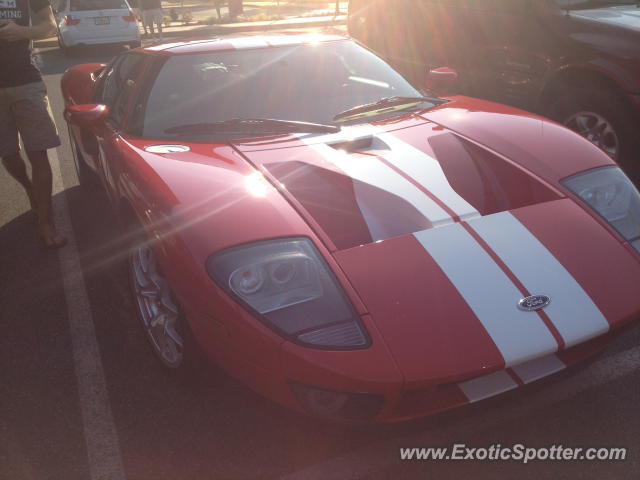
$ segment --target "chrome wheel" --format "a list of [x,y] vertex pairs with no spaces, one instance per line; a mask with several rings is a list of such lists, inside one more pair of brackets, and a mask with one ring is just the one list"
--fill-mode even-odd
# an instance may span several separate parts
[[620,148],[618,135],[609,121],[602,116],[594,112],[586,111],[580,111],[570,116],[563,122],[565,126],[575,131],[606,152],[612,159],[617,160]]
[[160,272],[152,250],[148,245],[140,245],[133,248],[131,254],[131,272],[135,298],[142,322],[148,337],[157,355],[164,364],[171,368],[177,368],[183,362],[183,339],[175,328],[180,316],[179,310],[172,298],[171,292],[167,282]]

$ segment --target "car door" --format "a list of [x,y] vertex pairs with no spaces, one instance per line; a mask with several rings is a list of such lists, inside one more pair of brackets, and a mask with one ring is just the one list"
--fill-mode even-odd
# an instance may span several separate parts
[[[462,85],[466,85],[467,75],[476,70],[477,54],[480,48],[478,41],[482,38],[478,23],[471,17],[476,14],[471,7],[477,0],[388,0],[384,2],[378,1],[369,11],[370,19],[363,23],[369,33],[367,45],[378,52],[417,87],[422,85],[429,69],[446,66],[456,69],[460,74]],[[464,91],[470,90],[463,86]]]
[[535,104],[535,100],[550,67],[556,41],[551,29],[544,19],[543,1],[535,0],[473,0],[468,3],[465,25],[466,30],[472,37],[473,48],[467,51],[473,55],[467,55],[464,68],[467,79],[467,93],[477,96],[531,110]]
[[117,176],[114,170],[121,161],[119,145],[120,141],[120,130],[125,118],[133,94],[136,90],[136,83],[141,76],[147,55],[133,52],[123,54],[114,61],[111,66],[104,72],[102,81],[96,93],[95,102],[106,105],[109,109],[109,116],[106,122],[93,130],[96,165],[100,176],[108,192],[110,199],[115,200],[113,194],[117,187],[116,182]]
[[[100,175],[101,171],[98,147],[95,130],[82,127],[78,125],[69,124],[70,129],[76,142],[76,147],[85,163],[94,171]],[[95,88],[91,100],[85,103],[104,104],[110,96],[105,90],[110,83],[110,79],[124,57],[121,56],[116,58],[99,73]]]

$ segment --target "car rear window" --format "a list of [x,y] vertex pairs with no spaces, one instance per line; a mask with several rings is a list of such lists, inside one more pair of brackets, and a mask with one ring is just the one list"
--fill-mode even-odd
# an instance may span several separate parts
[[125,0],[71,0],[70,5],[70,11],[85,11],[98,10],[121,9],[127,9],[129,8]]

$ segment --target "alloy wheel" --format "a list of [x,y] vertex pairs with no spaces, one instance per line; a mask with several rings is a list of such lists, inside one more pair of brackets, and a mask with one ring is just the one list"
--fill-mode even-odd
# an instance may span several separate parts
[[578,133],[607,153],[612,159],[617,160],[620,149],[619,139],[617,134],[611,123],[605,118],[597,113],[589,111],[580,111],[570,116],[564,121],[564,125]]
[[163,363],[170,368],[177,368],[183,362],[184,348],[183,339],[176,329],[180,316],[180,311],[172,297],[171,291],[166,280],[159,269],[152,249],[144,243],[133,248],[131,254],[131,271],[132,281],[136,303],[144,328],[155,352]]

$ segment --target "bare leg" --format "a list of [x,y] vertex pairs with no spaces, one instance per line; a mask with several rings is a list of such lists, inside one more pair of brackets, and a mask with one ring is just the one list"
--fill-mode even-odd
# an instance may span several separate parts
[[34,197],[34,193],[32,183],[27,174],[26,167],[19,153],[11,156],[3,157],[2,162],[9,174],[19,182],[24,188],[27,194],[32,210],[37,214],[37,204]]
[[47,247],[57,248],[66,245],[66,238],[59,234],[56,229],[52,216],[51,202],[52,190],[52,174],[50,165],[48,159],[47,153],[45,150],[39,151],[26,152],[32,167],[32,189],[34,198],[38,208],[38,220],[40,232]]

